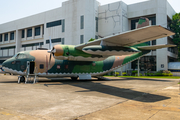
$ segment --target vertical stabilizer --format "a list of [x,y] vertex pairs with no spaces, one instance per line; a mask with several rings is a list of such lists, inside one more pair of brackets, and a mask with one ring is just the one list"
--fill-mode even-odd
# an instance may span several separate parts
[[139,20],[137,28],[146,27],[144,26],[149,26],[149,19],[147,18],[141,17]]

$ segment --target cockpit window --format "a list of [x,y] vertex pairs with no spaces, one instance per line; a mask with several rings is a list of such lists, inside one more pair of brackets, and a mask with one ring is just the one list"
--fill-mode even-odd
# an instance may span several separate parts
[[23,59],[28,57],[24,54],[18,54],[14,57],[16,57],[16,59]]
[[12,57],[15,57],[19,54],[16,54]]

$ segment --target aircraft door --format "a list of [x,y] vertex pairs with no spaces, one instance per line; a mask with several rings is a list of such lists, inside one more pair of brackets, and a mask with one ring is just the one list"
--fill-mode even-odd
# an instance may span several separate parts
[[27,61],[27,73],[32,74],[34,74],[35,62],[33,61]]

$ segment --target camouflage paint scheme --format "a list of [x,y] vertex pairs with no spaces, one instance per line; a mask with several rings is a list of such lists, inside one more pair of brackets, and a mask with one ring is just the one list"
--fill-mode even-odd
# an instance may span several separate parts
[[[148,51],[144,51],[131,55],[115,56],[111,56],[106,59],[102,61],[79,61],[59,60],[55,59],[52,57],[51,59],[50,66],[46,63],[49,63],[49,59],[50,53],[47,52],[47,50],[36,50],[32,51],[28,51],[17,53],[22,56],[23,55],[27,57],[19,58],[15,56],[3,63],[4,68],[6,72],[9,72],[15,74],[25,75],[26,73],[27,61],[34,61],[35,63],[35,67],[37,68],[37,72],[39,76],[46,77],[68,76],[75,77],[81,74],[89,74],[92,76],[99,76],[105,74],[118,68],[141,57],[146,54],[150,52]],[[65,54],[66,47],[64,50],[63,48],[63,55],[67,56],[69,56]],[[43,69],[40,68],[40,64],[41,66],[43,63]],[[84,54],[80,54],[82,55],[86,54],[85,52]],[[72,50],[73,49],[72,47],[74,46],[71,46]]]
[[[126,47],[125,46],[119,47],[111,46],[113,47],[107,46],[90,46],[82,48],[82,50],[76,49],[76,46],[68,45],[58,45],[54,46],[50,53],[47,53],[50,51],[44,50],[37,50],[21,52],[17,54],[13,57],[12,58],[5,61],[2,65],[5,72],[9,72],[10,73],[24,76],[26,75],[27,61],[34,61],[36,70],[37,70],[38,76],[47,77],[77,77],[80,75],[87,74],[93,76],[100,76],[119,68],[149,53],[151,51],[149,50],[142,50],[142,51],[137,47],[144,46],[148,46],[148,42],[144,43],[143,43],[132,46]],[[146,18],[140,18],[138,25],[138,28],[143,27],[149,25],[149,20]],[[99,51],[101,52],[99,53],[95,55],[87,52],[90,52],[88,51],[96,53],[95,52]],[[123,53],[118,56],[110,56],[113,55],[117,55],[114,53],[119,53],[117,52],[121,52]],[[105,56],[101,54],[100,53],[106,54],[108,50],[109,54]],[[54,53],[54,57],[49,57]],[[130,54],[127,53],[129,52]]]

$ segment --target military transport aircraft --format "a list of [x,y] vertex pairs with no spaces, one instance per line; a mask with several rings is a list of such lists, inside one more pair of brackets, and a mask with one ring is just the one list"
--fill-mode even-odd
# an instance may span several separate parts
[[[21,81],[24,81],[27,73],[32,74],[37,73],[38,77],[71,77],[71,79],[76,80],[79,76],[79,79],[91,79],[91,77],[98,77],[103,75],[109,72],[117,69],[147,54],[152,50],[157,49],[168,47],[175,47],[175,45],[168,45],[170,44],[162,45],[157,45],[149,46],[146,42],[150,41],[169,36],[174,35],[174,33],[165,28],[158,26],[149,26],[149,20],[146,18],[140,18],[137,29],[122,33],[105,37],[93,41],[74,46],[72,45],[56,45],[49,50],[45,49],[40,49],[36,50],[19,52],[11,58],[2,63],[2,69],[4,73],[10,73],[13,75],[21,75]],[[51,45],[51,39],[50,42]]]

